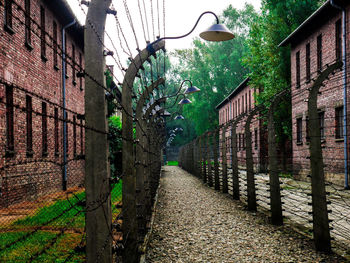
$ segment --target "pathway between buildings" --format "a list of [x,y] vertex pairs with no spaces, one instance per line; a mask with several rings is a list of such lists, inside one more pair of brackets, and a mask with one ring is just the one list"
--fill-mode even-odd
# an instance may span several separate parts
[[154,225],[147,256],[147,262],[219,262],[344,262],[335,255],[326,255],[315,252],[311,241],[302,237],[286,227],[276,227],[268,224],[263,216],[257,216],[253,213],[246,211],[241,203],[233,200],[228,196],[215,191],[203,185],[201,181],[178,167],[166,166],[162,177]]

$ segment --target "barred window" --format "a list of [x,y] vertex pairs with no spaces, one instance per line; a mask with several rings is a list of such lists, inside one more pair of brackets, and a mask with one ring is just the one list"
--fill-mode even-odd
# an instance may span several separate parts
[[14,114],[13,95],[13,87],[11,86],[6,86],[6,124],[7,148],[8,153],[13,153],[14,149]]
[[42,154],[43,156],[47,156],[48,152],[47,127],[47,104],[44,102],[42,102]]
[[81,146],[80,150],[80,154],[83,155],[84,145],[83,143],[85,142],[83,141],[84,135],[83,122],[83,118],[81,118],[80,123],[80,148]]
[[27,156],[32,156],[33,154],[33,139],[32,120],[32,97],[31,97],[28,95],[26,95],[26,131],[27,137],[26,135],[27,141]]

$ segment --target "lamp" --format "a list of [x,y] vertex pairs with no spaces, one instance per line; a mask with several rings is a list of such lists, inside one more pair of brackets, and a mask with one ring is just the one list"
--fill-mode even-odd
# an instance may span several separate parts
[[178,115],[173,119],[176,120],[181,120],[185,119],[182,115]]
[[189,100],[189,99],[185,97],[178,103],[179,105],[188,104],[192,103],[193,102]]
[[171,39],[178,39],[183,38],[191,34],[197,26],[201,18],[206,14],[211,14],[215,16],[217,23],[208,28],[208,29],[200,34],[200,37],[208,41],[223,41],[230,40],[234,38],[234,34],[229,30],[228,30],[226,26],[222,24],[220,24],[219,19],[215,13],[210,11],[205,11],[207,12],[202,13],[197,20],[197,21],[192,29],[188,33],[181,36],[175,37],[166,37],[160,38],[151,43],[147,45],[147,50],[152,54],[156,53],[152,45],[162,40]]
[[192,86],[192,85],[186,89],[184,93],[185,94],[191,94],[197,92],[198,92],[201,90],[195,86]]

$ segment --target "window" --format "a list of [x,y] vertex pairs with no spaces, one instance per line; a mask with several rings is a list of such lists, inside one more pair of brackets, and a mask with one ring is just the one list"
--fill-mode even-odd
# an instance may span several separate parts
[[[82,73],[83,70],[82,65],[82,55],[83,54],[79,53],[79,69]],[[83,79],[81,76],[79,79],[79,85],[81,91],[83,88]]]
[[47,131],[47,104],[44,102],[42,102],[42,154],[43,156],[47,156],[48,152],[48,148]]
[[80,121],[80,152],[81,150],[80,154],[83,155],[84,144],[82,143],[84,142],[83,139],[84,138],[83,135],[84,137],[83,131],[84,133],[83,124],[83,116]]
[[246,145],[245,140],[245,135],[243,132],[242,137],[242,150],[245,150]]
[[296,88],[299,88],[300,86],[300,52],[299,50],[296,54]]
[[248,109],[248,105],[247,96],[247,92],[245,95],[245,110],[247,113]]
[[54,138],[55,144],[54,142],[55,148],[55,155],[58,156],[59,154],[59,123],[58,108],[55,108],[54,111]]
[[14,33],[13,28],[12,30],[13,23],[12,12],[12,8],[13,0],[5,0],[5,19],[4,24],[5,22],[5,28],[8,32],[13,33]]
[[342,37],[341,20],[339,19],[336,23],[336,28],[335,32],[336,36],[335,35],[336,41],[336,58],[337,60],[341,60],[342,56]]
[[66,111],[65,115],[66,113],[65,117],[66,133],[66,152],[68,156],[69,150],[69,133],[68,129],[69,131],[68,120],[68,114]]
[[258,131],[256,128],[254,131],[254,149],[257,150],[258,148]]
[[11,154],[11,156],[14,152],[14,114],[13,95],[13,87],[9,86],[6,86],[6,127],[7,145],[6,143],[7,149],[7,154]]
[[305,60],[306,64],[306,81],[309,82],[311,78],[311,67],[310,50],[310,44],[309,42],[306,46],[306,62]]
[[64,41],[65,43],[64,53],[65,55],[64,62],[65,60],[65,77],[68,78],[68,74],[67,69],[68,68],[67,65],[67,54],[68,56],[67,51],[67,39],[66,36]]
[[251,108],[251,90],[249,90],[249,99],[248,97],[249,101],[249,111]]
[[342,139],[343,137],[343,118],[343,106],[342,106],[335,109],[335,138],[338,139]]
[[241,112],[244,113],[244,95],[242,95],[242,107]]
[[40,21],[41,33],[40,38],[41,42],[41,59],[42,57],[43,61],[47,61],[46,54],[46,41],[45,36],[46,32],[45,27],[45,10],[43,6],[40,6]]
[[296,121],[297,127],[297,143],[300,144],[302,143],[302,118],[298,118]]
[[319,120],[320,130],[320,136],[321,140],[324,140],[325,138],[325,133],[324,118],[324,112],[322,111],[318,113]]
[[239,116],[241,112],[240,111],[240,99],[238,99],[238,114]]
[[75,58],[75,45],[72,44],[72,82],[75,87],[76,83],[76,71],[75,67],[76,63]]
[[57,24],[54,20],[53,22],[53,64],[55,69],[58,70],[58,41],[57,28]]
[[76,116],[73,116],[73,151],[74,157],[75,157],[77,153],[77,149],[76,136],[77,138],[76,133]]
[[27,47],[31,50],[34,48],[31,45],[31,20],[30,13],[31,11],[30,0],[25,0],[25,43]]
[[241,134],[238,134],[239,143],[238,146],[238,151],[241,151]]
[[27,145],[27,156],[32,156],[33,154],[33,149],[32,144],[33,140],[32,127],[32,97],[31,97],[27,95],[26,98],[26,121]]
[[321,71],[322,69],[322,34],[317,37],[317,67],[318,71]]

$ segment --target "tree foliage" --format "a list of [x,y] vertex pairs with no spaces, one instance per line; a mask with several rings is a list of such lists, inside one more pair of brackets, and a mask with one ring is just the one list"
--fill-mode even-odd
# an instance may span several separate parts
[[[290,47],[279,47],[278,45],[304,21],[309,16],[325,1],[313,0],[298,1],[292,0],[262,0],[261,13],[256,20],[251,26],[247,43],[248,49],[243,58],[244,65],[249,69],[250,83],[251,87],[257,88],[260,92],[256,97],[259,104],[263,104],[269,107],[271,98],[279,92],[290,87],[291,82],[290,71]],[[291,105],[290,101],[285,101],[279,108],[275,115],[277,126],[277,135],[281,139],[291,136],[291,115],[290,113]]]

